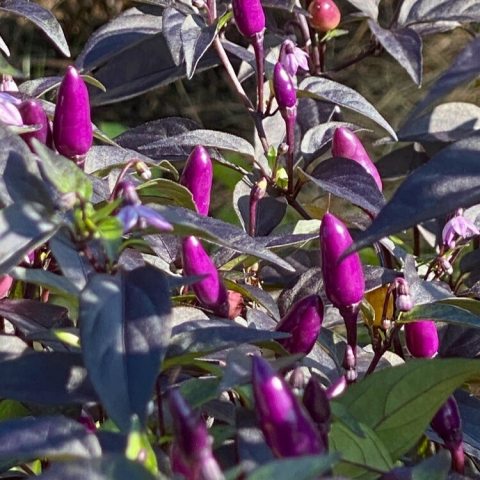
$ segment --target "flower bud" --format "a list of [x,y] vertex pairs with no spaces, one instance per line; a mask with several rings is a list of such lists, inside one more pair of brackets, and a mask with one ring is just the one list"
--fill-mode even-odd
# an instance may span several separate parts
[[252,363],[253,368],[252,383],[256,410],[265,439],[275,456],[280,457],[292,457],[313,454],[320,454],[326,451],[326,446],[323,442],[311,419],[295,397],[284,380],[276,374],[270,365],[263,358],[255,356]]
[[463,473],[464,467],[463,435],[462,430],[462,424],[457,402],[451,395],[435,415],[431,423],[431,426],[444,442],[445,446],[450,452],[452,456],[452,461],[453,469],[459,473]]
[[182,240],[182,253],[184,273],[189,276],[205,276],[191,286],[201,304],[213,310],[216,314],[227,317],[229,308],[227,291],[221,279],[217,269],[200,242],[195,236],[190,236]]
[[411,310],[414,305],[410,293],[408,284],[406,280],[402,278],[396,278],[396,299],[395,306],[396,304],[396,309],[402,312],[407,312]]
[[324,283],[327,296],[334,306],[340,309],[357,304],[362,300],[364,294],[365,284],[362,266],[359,255],[355,252],[340,260],[341,255],[352,245],[353,241],[348,230],[344,224],[332,214],[327,212],[323,217],[320,229],[320,242],[322,257],[322,270]]
[[151,179],[152,177],[152,173],[150,169],[145,162],[141,161],[137,161],[135,164],[135,168],[136,172],[142,179],[146,181]]
[[284,67],[287,72],[292,78],[296,76],[298,68],[300,68],[303,70],[308,71],[309,68],[308,61],[309,58],[307,53],[301,49],[295,46],[295,44],[291,40],[286,39],[283,43],[281,48],[279,57],[279,61]]
[[32,141],[34,138],[44,144],[47,144],[47,140],[51,133],[48,118],[40,102],[33,100],[28,100],[19,105],[18,109],[21,115],[22,119],[24,125],[36,125],[40,126],[40,129],[36,131],[21,134],[21,136],[32,150]]
[[369,156],[356,134],[346,127],[339,127],[335,129],[332,144],[332,156],[350,159],[361,165],[372,177],[375,181],[379,190],[382,191],[383,187],[381,178],[376,167]]
[[60,86],[58,92],[53,125],[53,135],[56,148],[63,155],[81,163],[92,145],[93,137],[93,132],[90,114],[90,106],[88,90],[85,83],[74,66],[69,66]]
[[171,454],[172,460],[172,467],[175,473],[180,473],[186,476],[187,480],[218,480],[223,478],[219,467],[212,453],[212,441],[210,437],[205,423],[199,414],[192,410],[178,390],[175,389],[170,391],[168,399],[174,427],[175,439]]
[[407,348],[412,356],[418,358],[433,358],[437,354],[439,346],[439,341],[437,329],[434,321],[430,320],[421,320],[405,324],[405,335]]
[[260,0],[233,0],[232,2],[234,19],[238,29],[243,36],[251,38],[256,34],[263,32],[265,28],[265,15]]
[[323,438],[325,445],[328,445],[328,433],[330,428],[331,412],[329,401],[326,392],[318,380],[312,375],[305,389],[303,397],[303,403],[311,417],[317,426]]
[[323,319],[323,304],[319,295],[311,295],[301,299],[295,303],[277,325],[276,331],[284,332],[292,334],[290,338],[277,340],[289,353],[293,354],[302,353],[306,355],[311,351],[319,335]]
[[244,311],[245,305],[243,295],[238,292],[232,290],[228,290],[228,318],[233,319],[239,316],[241,316]]
[[202,145],[197,145],[188,157],[186,164],[181,176],[180,183],[188,189],[192,194],[195,206],[199,214],[204,216],[208,215],[213,174],[212,162],[208,152]]
[[341,18],[341,14],[337,6],[333,0],[313,0],[308,7],[308,11],[312,17],[309,20],[312,27],[321,32],[326,32],[335,28],[339,25]]
[[292,79],[280,62],[277,62],[274,68],[273,81],[273,86],[276,100],[281,111],[282,110],[295,107],[297,100],[296,91]]
[[119,182],[116,188],[116,198],[121,196],[124,204],[129,205],[140,205],[141,202],[137,193],[135,185],[131,181],[127,180],[123,180]]

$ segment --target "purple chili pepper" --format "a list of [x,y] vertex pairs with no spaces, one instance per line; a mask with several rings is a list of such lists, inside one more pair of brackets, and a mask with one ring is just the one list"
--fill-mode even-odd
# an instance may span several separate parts
[[168,398],[170,410],[172,417],[175,436],[175,442],[172,447],[172,467],[177,473],[181,473],[186,476],[188,480],[215,480],[223,478],[218,464],[213,456],[212,449],[212,441],[209,435],[205,422],[197,412],[194,412],[177,389],[170,391]]
[[322,257],[322,270],[326,293],[327,296],[334,306],[340,309],[358,304],[362,299],[364,295],[365,283],[362,265],[359,255],[355,252],[340,260],[341,255],[354,243],[347,228],[340,220],[331,213],[327,212],[322,219],[320,230],[320,242]]
[[439,343],[438,333],[434,320],[419,320],[405,324],[405,335],[407,348],[413,357],[420,358],[432,358],[438,353]]
[[212,161],[208,152],[203,146],[197,145],[190,154],[188,158],[180,179],[180,183],[188,189],[192,194],[197,211],[200,215],[207,216],[209,210],[211,189],[212,185],[213,173]]
[[[353,243],[352,237],[344,224],[332,214],[328,212],[323,217],[320,229],[320,242],[322,258],[322,270],[325,289],[328,298],[339,310],[344,319],[347,333],[347,342],[355,359],[357,338],[357,320],[359,309],[359,305],[364,295],[365,283],[362,265],[359,255],[355,252],[340,260],[342,255]],[[347,368],[347,379],[350,383],[356,379],[355,361],[352,366]],[[345,366],[348,360],[345,356]],[[353,364],[350,360],[349,366]]]
[[224,317],[228,317],[228,293],[220,277],[218,270],[198,239],[192,235],[183,239],[182,244],[182,253],[184,273],[189,276],[206,276],[191,286],[201,304],[213,310],[215,313]]
[[53,125],[53,135],[56,148],[63,155],[74,160],[81,165],[93,142],[93,131],[90,114],[90,106],[88,90],[85,83],[74,66],[69,66],[60,86],[58,92],[57,101]]
[[40,129],[36,131],[21,134],[22,137],[32,150],[32,139],[36,139],[46,145],[50,134],[51,135],[48,117],[47,116],[40,102],[33,100],[28,100],[19,105],[18,109],[22,117],[23,123],[25,125],[39,125]]
[[265,15],[260,0],[233,0],[232,2],[234,19],[238,29],[242,35],[249,38],[264,31],[265,27]]
[[303,403],[322,436],[324,444],[328,447],[328,433],[330,428],[331,416],[331,411],[328,397],[326,392],[316,377],[312,375],[304,390],[303,399]]
[[345,127],[339,127],[334,131],[332,146],[332,155],[336,157],[341,157],[353,160],[359,164],[372,176],[381,192],[383,188],[382,181],[377,169],[363,146],[363,145],[354,132]]
[[313,454],[320,454],[326,452],[326,446],[323,442],[313,422],[304,409],[298,402],[293,393],[283,379],[277,375],[267,361],[257,355],[252,362],[253,372],[252,383],[256,409],[259,420],[266,442],[276,457],[292,457]]
[[452,458],[452,468],[459,473],[463,474],[464,470],[464,457],[463,442],[462,423],[459,410],[458,405],[454,397],[451,395],[435,415],[431,423],[431,426],[444,442],[446,448],[450,451]]
[[275,95],[280,110],[282,110],[295,107],[297,102],[296,90],[291,77],[281,62],[277,62],[274,67],[273,84]]
[[319,335],[323,319],[323,304],[321,298],[317,295],[311,295],[301,299],[295,303],[277,325],[276,331],[291,333],[291,338],[281,339],[277,341],[291,354],[302,353],[306,355],[311,351]]

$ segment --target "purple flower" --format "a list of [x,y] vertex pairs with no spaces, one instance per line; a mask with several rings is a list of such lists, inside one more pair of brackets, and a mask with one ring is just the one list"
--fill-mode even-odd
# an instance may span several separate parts
[[306,52],[296,46],[293,41],[288,39],[283,42],[280,52],[279,61],[283,66],[287,72],[292,78],[296,76],[298,68],[308,71],[309,69],[308,60],[309,56]]
[[466,239],[476,235],[480,234],[479,230],[474,223],[469,220],[460,213],[458,213],[448,221],[445,225],[442,232],[442,238],[443,244],[450,248],[455,248],[457,239]]
[[166,221],[162,215],[150,207],[142,205],[126,205],[120,209],[116,216],[122,224],[124,233],[126,233],[137,227],[141,229],[146,228],[149,226],[161,231],[172,231],[173,227],[170,223]]
[[208,215],[213,175],[212,161],[208,152],[203,146],[197,145],[190,154],[188,158],[180,179],[180,183],[188,189],[192,194],[195,206],[199,214],[204,216]]
[[261,428],[265,437],[266,442],[276,457],[293,457],[312,454],[320,454],[326,451],[326,446],[323,442],[312,420],[304,409],[299,403],[283,378],[277,375],[267,361],[257,355],[253,360],[252,384],[255,401],[255,406]]
[[281,62],[277,62],[274,68],[273,80],[273,84],[276,100],[281,111],[289,108],[295,107],[297,100],[296,91],[291,77]]
[[13,96],[9,94],[4,92],[0,92],[0,123],[3,123],[7,125],[22,126],[23,124],[22,117],[17,107],[21,102],[20,100]]
[[233,0],[232,2],[234,19],[238,29],[243,36],[247,37],[251,37],[264,31],[265,27],[265,15],[260,0]]
[[276,328],[276,331],[286,332],[291,334],[290,338],[277,340],[290,354],[302,353],[306,355],[311,351],[319,335],[323,319],[323,304],[319,295],[311,295],[301,299],[292,306],[285,316],[281,319]]
[[93,137],[93,129],[91,121],[89,95],[85,83],[77,71],[73,66],[69,66],[60,86],[58,92],[53,125],[53,133],[55,145],[58,151],[63,155],[81,163],[92,145]]
[[10,75],[4,75],[6,74],[2,75],[2,79],[0,82],[0,92],[18,92],[18,87],[16,83]]

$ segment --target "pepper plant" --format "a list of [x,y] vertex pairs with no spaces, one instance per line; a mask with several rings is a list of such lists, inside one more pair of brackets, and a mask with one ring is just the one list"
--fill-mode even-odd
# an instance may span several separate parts
[[[476,358],[480,352],[480,165],[479,106],[447,97],[463,86],[463,95],[473,99],[480,70],[479,0],[168,0],[140,0],[94,32],[74,59],[61,26],[51,10],[32,0],[0,0],[0,13],[32,21],[64,58],[53,76],[31,78],[11,52],[9,35],[0,30],[0,478],[79,479],[221,479],[414,478],[445,479],[452,473],[474,477],[480,473],[480,366]],[[220,117],[235,118],[225,105],[214,130],[189,117],[167,117],[160,108],[156,120],[137,124],[112,139],[95,124],[99,107],[112,108],[133,97],[141,105],[146,93],[174,83],[185,85],[209,69],[218,69],[248,122],[226,130]],[[388,69],[396,61],[407,75],[395,79],[407,92],[421,88],[422,99],[397,118],[385,118],[365,96],[349,84],[362,62],[371,57]],[[458,28],[467,33],[449,67],[423,86],[423,43],[434,38],[449,39]],[[345,49],[345,38],[366,39],[356,54]]]

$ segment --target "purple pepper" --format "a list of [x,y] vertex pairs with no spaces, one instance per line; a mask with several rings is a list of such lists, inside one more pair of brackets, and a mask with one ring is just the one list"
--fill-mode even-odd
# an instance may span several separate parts
[[368,154],[363,145],[354,132],[345,127],[339,127],[334,131],[332,146],[332,154],[336,157],[341,157],[353,160],[359,164],[372,176],[381,192],[383,188],[382,181],[377,169]]
[[90,114],[90,106],[88,90],[85,83],[74,66],[69,66],[60,86],[58,92],[53,125],[53,134],[55,145],[59,153],[74,160],[78,163],[82,163],[93,142],[93,132]]
[[228,318],[228,294],[217,269],[200,242],[195,236],[190,236],[183,239],[182,244],[182,253],[184,273],[189,276],[206,276],[191,286],[201,304],[211,309],[217,314]]
[[32,139],[36,139],[46,145],[49,137],[49,133],[50,127],[48,118],[40,102],[33,100],[27,100],[18,106],[24,125],[40,125],[40,129],[36,131],[27,133],[21,134],[22,137],[32,150]]
[[328,434],[330,427],[331,415],[331,411],[328,397],[326,392],[316,377],[312,375],[304,390],[303,399],[303,403],[308,412],[315,423],[323,439],[324,444],[328,447]]
[[459,473],[463,474],[464,468],[464,457],[463,442],[462,423],[459,410],[458,405],[454,397],[450,396],[448,399],[438,411],[432,420],[431,426],[444,442],[446,448],[450,451],[452,458],[452,468]]
[[177,389],[171,390],[168,397],[170,410],[172,417],[175,436],[175,442],[172,447],[172,468],[185,475],[188,480],[214,480],[222,478],[221,472],[217,462],[214,457],[212,451],[212,441],[209,435],[205,422],[197,412],[194,412]]
[[213,171],[212,162],[208,152],[202,145],[197,145],[190,154],[188,158],[180,179],[180,183],[188,189],[192,194],[197,211],[200,215],[207,216],[209,211],[211,187],[212,187]]
[[320,242],[322,257],[322,270],[326,293],[327,296],[334,306],[340,309],[348,307],[359,303],[362,299],[364,295],[365,283],[361,260],[357,252],[351,254],[339,261],[342,254],[352,245],[353,241],[348,230],[344,224],[332,214],[327,211],[322,220],[320,230]]
[[277,375],[267,361],[257,355],[252,362],[253,371],[252,378],[252,384],[255,401],[256,410],[265,439],[275,456],[280,458],[291,457],[313,454],[320,454],[326,451],[326,446],[323,442],[312,420],[304,409],[299,403],[285,381]]
[[302,353],[306,355],[311,351],[319,335],[323,319],[323,304],[321,298],[317,295],[311,295],[301,299],[295,303],[277,325],[276,331],[285,332],[292,334],[290,338],[278,340],[289,353],[293,354]]
[[407,348],[413,357],[420,358],[432,358],[437,354],[439,346],[439,341],[437,329],[434,320],[420,320],[405,324],[405,335]]
[[238,29],[242,35],[249,38],[264,31],[265,27],[265,15],[260,0],[232,0],[233,11],[233,15]]
[[280,110],[296,107],[297,98],[296,91],[292,79],[284,67],[280,62],[277,62],[274,68],[273,81],[273,86],[277,102]]

